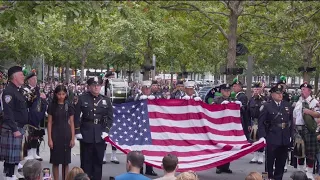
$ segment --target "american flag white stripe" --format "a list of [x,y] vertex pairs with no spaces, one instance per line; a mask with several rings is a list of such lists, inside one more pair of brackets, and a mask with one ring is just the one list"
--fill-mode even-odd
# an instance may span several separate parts
[[160,168],[163,156],[169,153],[177,155],[179,159],[179,171],[191,170],[198,171],[209,169],[237,159],[266,145],[263,141],[252,144],[248,143],[242,129],[240,114],[240,109],[239,105],[232,103],[225,105],[209,105],[202,102],[197,102],[193,100],[168,100],[160,99],[158,100],[148,100],[148,110],[150,129],[152,141],[152,145],[122,145],[112,142],[117,147],[124,152],[128,152],[132,150],[141,150],[145,156],[146,163]]

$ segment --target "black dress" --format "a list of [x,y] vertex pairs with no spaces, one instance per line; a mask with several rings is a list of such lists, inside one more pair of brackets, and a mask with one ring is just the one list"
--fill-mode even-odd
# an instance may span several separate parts
[[[71,163],[71,151],[70,142],[72,137],[71,134],[71,127],[69,123],[69,117],[73,115],[74,115],[74,107],[71,105],[69,105],[67,110],[66,108],[64,104],[60,104],[56,105],[50,104],[48,108],[48,114],[52,116],[52,130],[51,135],[53,143],[53,149],[50,149],[50,163],[56,165],[62,164],[65,165]],[[68,119],[67,116],[67,112],[68,110]]]

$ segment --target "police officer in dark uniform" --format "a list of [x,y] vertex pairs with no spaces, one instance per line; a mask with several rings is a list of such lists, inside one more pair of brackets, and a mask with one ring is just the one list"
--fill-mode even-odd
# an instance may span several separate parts
[[[266,97],[262,94],[261,89],[261,83],[257,82],[258,83],[254,83],[253,88],[253,95],[250,99],[248,103],[248,107],[247,110],[249,119],[250,117],[251,125],[249,130],[250,132],[250,140],[253,142],[257,141],[259,139],[258,136],[258,120],[260,113],[260,109],[262,105],[266,102]],[[249,162],[252,163],[263,164],[264,154],[263,156],[264,148],[262,148],[255,152],[254,151],[254,156],[252,160]]]
[[26,77],[27,84],[24,88],[24,89],[27,93],[29,91],[32,95],[34,97],[32,106],[29,109],[29,120],[27,130],[28,128],[28,137],[26,137],[27,142],[26,140],[25,148],[27,151],[27,156],[24,158],[27,160],[32,159],[36,159],[42,161],[42,159],[37,153],[37,149],[39,148],[40,144],[40,140],[43,138],[44,134],[44,130],[40,128],[40,123],[43,123],[45,115],[47,103],[46,101],[46,97],[44,93],[40,93],[40,89],[37,85],[37,75],[35,71],[30,72]]
[[[101,180],[102,176],[102,171],[103,159],[104,153],[106,146],[104,138],[108,136],[109,129],[111,128],[113,121],[113,108],[111,104],[110,98],[104,96],[100,94],[100,92],[102,85],[102,79],[97,77],[93,78],[89,78],[87,82],[89,91],[80,96],[76,105],[75,112],[75,121],[76,137],[80,142],[80,150],[81,168],[89,175],[91,180]],[[82,116],[80,117],[81,112]]]
[[[221,84],[219,88],[220,92],[221,92],[222,96],[216,97],[213,101],[214,104],[224,104],[226,102],[234,101],[234,99],[230,97],[231,93],[231,86],[228,84]],[[232,171],[230,169],[230,163],[227,163],[223,165],[217,167],[216,172],[217,174],[221,174],[223,172],[228,173],[232,173]]]
[[22,151],[22,143],[24,132],[24,127],[28,122],[28,104],[27,100],[23,94],[21,87],[24,83],[24,77],[21,66],[13,66],[8,70],[8,74],[9,82],[7,86],[4,90],[2,95],[3,111],[4,115],[3,120],[0,125],[1,126],[0,131],[1,136],[0,139],[0,161],[4,161],[4,173],[7,180],[15,180],[16,178],[14,175],[15,165],[19,163],[21,159]]
[[286,78],[285,76],[281,76],[279,80],[276,85],[281,85],[283,88],[282,92],[283,90],[283,100],[289,102],[290,102],[290,97],[288,93],[286,91],[287,86],[286,83]]
[[164,98],[163,94],[160,89],[157,81],[155,80],[153,80],[151,86],[152,95],[155,96],[156,99]]
[[248,140],[250,139],[249,136],[249,127],[251,123],[247,115],[247,109],[248,99],[244,91],[243,92],[242,84],[236,77],[233,82],[232,87],[233,91],[236,93],[235,98],[239,101],[240,101],[242,105],[240,111],[241,115],[241,119],[244,132]]
[[[268,173],[268,179],[282,180],[285,165],[287,157],[288,149],[290,147],[293,134],[293,117],[292,108],[289,102],[283,100],[283,88],[280,84],[275,86],[270,89],[272,100],[268,102],[264,103],[261,109],[258,125],[259,127],[258,131],[258,135],[265,140],[267,145],[266,150],[266,170]],[[273,166],[275,163],[275,170],[273,170]]]
[[[127,101],[128,102],[132,101],[136,101],[148,99],[151,100],[156,99],[156,98],[152,93],[151,89],[152,83],[151,81],[145,80],[147,81],[142,81],[141,86],[141,93],[138,94],[134,97],[129,98]],[[152,176],[157,176],[157,173],[155,173],[152,166],[148,165],[146,165],[146,169],[145,174]],[[140,171],[141,174],[143,174],[143,168],[141,168]]]
[[173,91],[170,96],[170,99],[180,99],[185,95],[184,88],[184,82],[180,80],[178,81],[177,82],[176,87]]

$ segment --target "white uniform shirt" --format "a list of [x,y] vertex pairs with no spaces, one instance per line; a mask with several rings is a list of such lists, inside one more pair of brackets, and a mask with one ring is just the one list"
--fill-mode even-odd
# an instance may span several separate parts
[[304,100],[302,97],[300,97],[298,102],[297,102],[295,107],[293,111],[293,118],[297,119],[295,121],[296,125],[303,125],[305,124],[303,118],[302,105],[304,101],[305,103],[305,101],[309,104],[309,108],[314,109],[316,111],[319,109],[317,108],[316,107],[317,103],[319,103],[318,101],[310,96],[308,98]]

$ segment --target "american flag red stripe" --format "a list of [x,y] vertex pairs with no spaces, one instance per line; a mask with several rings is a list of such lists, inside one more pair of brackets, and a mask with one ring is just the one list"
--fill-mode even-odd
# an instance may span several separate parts
[[145,156],[146,163],[156,167],[160,168],[163,156],[169,153],[175,154],[179,159],[179,171],[184,171],[189,170],[200,171],[209,169],[240,158],[248,154],[265,146],[264,141],[259,141],[252,144],[248,143],[242,129],[240,114],[240,109],[239,105],[232,103],[224,105],[209,105],[199,101],[189,100],[170,100],[160,99],[158,100],[148,100],[148,111],[150,128],[152,141],[152,145],[121,145],[109,139],[108,140],[119,149],[126,153],[132,150],[141,150]]

